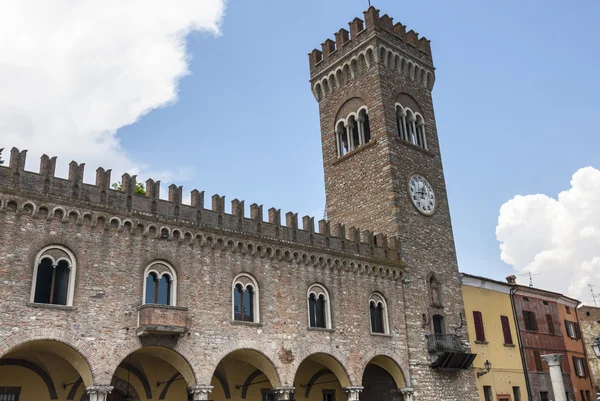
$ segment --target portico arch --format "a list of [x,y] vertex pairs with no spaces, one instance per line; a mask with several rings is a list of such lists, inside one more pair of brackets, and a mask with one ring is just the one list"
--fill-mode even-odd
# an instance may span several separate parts
[[[66,344],[58,341],[45,339],[26,342],[13,347],[0,358],[0,387],[8,387],[21,388],[20,401],[32,401],[40,399],[64,399],[68,394],[70,390],[61,386],[62,383],[70,383],[83,382],[87,386],[91,386],[93,382],[92,372],[86,360],[77,350]],[[78,392],[83,394],[83,388]]]
[[222,401],[230,399],[261,400],[263,392],[269,392],[274,388],[281,387],[281,380],[273,362],[263,353],[251,348],[244,348],[231,351],[221,359],[215,368],[211,382],[213,389],[210,398],[216,401]]
[[406,388],[406,382],[402,371],[398,363],[390,357],[385,355],[376,355],[369,360],[364,368],[362,381],[363,391],[361,396],[361,400],[368,401],[403,401],[404,397],[401,390]]
[[343,401],[347,399],[345,388],[352,387],[350,378],[345,368],[339,360],[330,354],[318,352],[311,354],[302,360],[297,369],[294,380],[295,394],[295,400],[302,400],[319,401],[325,399],[326,393],[332,399],[336,401]]
[[126,394],[129,388],[129,395],[135,394],[141,399],[188,399],[188,388],[196,386],[195,374],[189,361],[182,355],[174,349],[158,345],[149,345],[138,349],[123,358],[113,372],[110,383],[117,383],[126,384],[120,388],[121,393]]

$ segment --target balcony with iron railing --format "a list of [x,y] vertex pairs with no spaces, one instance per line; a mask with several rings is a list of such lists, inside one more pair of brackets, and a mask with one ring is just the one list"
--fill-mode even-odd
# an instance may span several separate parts
[[445,352],[466,352],[468,348],[460,338],[459,336],[451,334],[433,334],[429,335],[425,335],[428,343],[428,352],[432,354],[439,354]]
[[428,352],[432,355],[432,363],[430,366],[435,369],[468,369],[471,365],[476,355],[470,353],[468,344],[461,340],[460,336],[449,334],[433,334],[426,335]]

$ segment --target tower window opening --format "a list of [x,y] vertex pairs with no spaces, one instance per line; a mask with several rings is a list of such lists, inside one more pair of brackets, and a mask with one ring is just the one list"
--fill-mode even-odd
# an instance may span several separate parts
[[337,157],[341,157],[367,143],[371,141],[371,130],[367,110],[362,108],[357,115],[353,113],[344,119],[338,121],[335,131],[336,137]]
[[419,113],[414,111],[407,107],[403,107],[402,105],[397,103],[396,106],[396,114],[398,134],[402,140],[424,149],[427,149],[427,143],[425,131],[425,125],[423,117]]

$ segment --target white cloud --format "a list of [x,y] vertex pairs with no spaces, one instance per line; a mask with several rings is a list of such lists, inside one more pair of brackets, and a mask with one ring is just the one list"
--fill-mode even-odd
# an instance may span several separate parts
[[[52,1],[20,0],[2,3],[0,15],[0,147],[29,149],[27,168],[37,168],[39,157],[44,153],[58,157],[62,172],[71,160],[86,163],[86,176],[98,166],[113,169],[117,175],[125,171],[136,172],[145,167],[135,163],[121,146],[115,132],[119,128],[133,123],[149,111],[176,101],[178,80],[189,72],[185,40],[188,33],[195,30],[218,34],[224,10],[224,0],[104,0],[56,0]],[[158,179],[170,179],[179,172],[158,172]],[[3,156],[8,159],[7,149]]]
[[501,207],[496,232],[500,245],[502,261],[512,265],[518,273],[530,272],[537,275],[533,277],[536,287],[556,291],[583,300],[591,300],[588,284],[600,284],[600,171],[592,167],[579,169],[572,177],[571,188],[560,193],[556,200],[545,195],[516,196]]

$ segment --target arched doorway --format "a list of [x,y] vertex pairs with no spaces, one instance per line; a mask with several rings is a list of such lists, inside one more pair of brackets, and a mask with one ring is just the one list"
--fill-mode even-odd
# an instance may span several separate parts
[[272,389],[280,386],[280,379],[272,362],[264,355],[256,350],[248,349],[240,349],[232,352],[225,356],[219,363],[215,369],[211,383],[213,389],[210,395],[210,399],[216,401],[237,400],[260,401],[264,400],[266,401],[275,400],[274,395],[270,393]]
[[405,387],[404,377],[400,368],[397,363],[387,356],[377,356],[369,361],[363,373],[362,383],[364,388],[360,397],[361,401],[402,401],[403,397],[400,390]]
[[347,401],[347,396],[344,390],[345,387],[350,387],[350,382],[345,369],[340,362],[330,355],[322,353],[317,353],[309,356],[302,361],[297,370],[294,381],[295,392],[294,397],[295,400],[326,401]]
[[[128,399],[135,401],[155,400],[178,401],[188,399],[188,388],[195,385],[194,374],[188,362],[179,354],[172,349],[158,346],[150,346],[139,349],[127,356],[119,365],[113,375],[111,384],[114,388],[106,401],[124,401]],[[81,401],[85,401],[88,397],[84,397]]]
[[78,400],[85,392],[85,388],[92,385],[92,374],[87,362],[80,353],[73,348],[63,343],[52,340],[39,340],[26,343],[13,349],[0,359],[0,391],[3,395],[3,400],[35,401],[44,400]]

